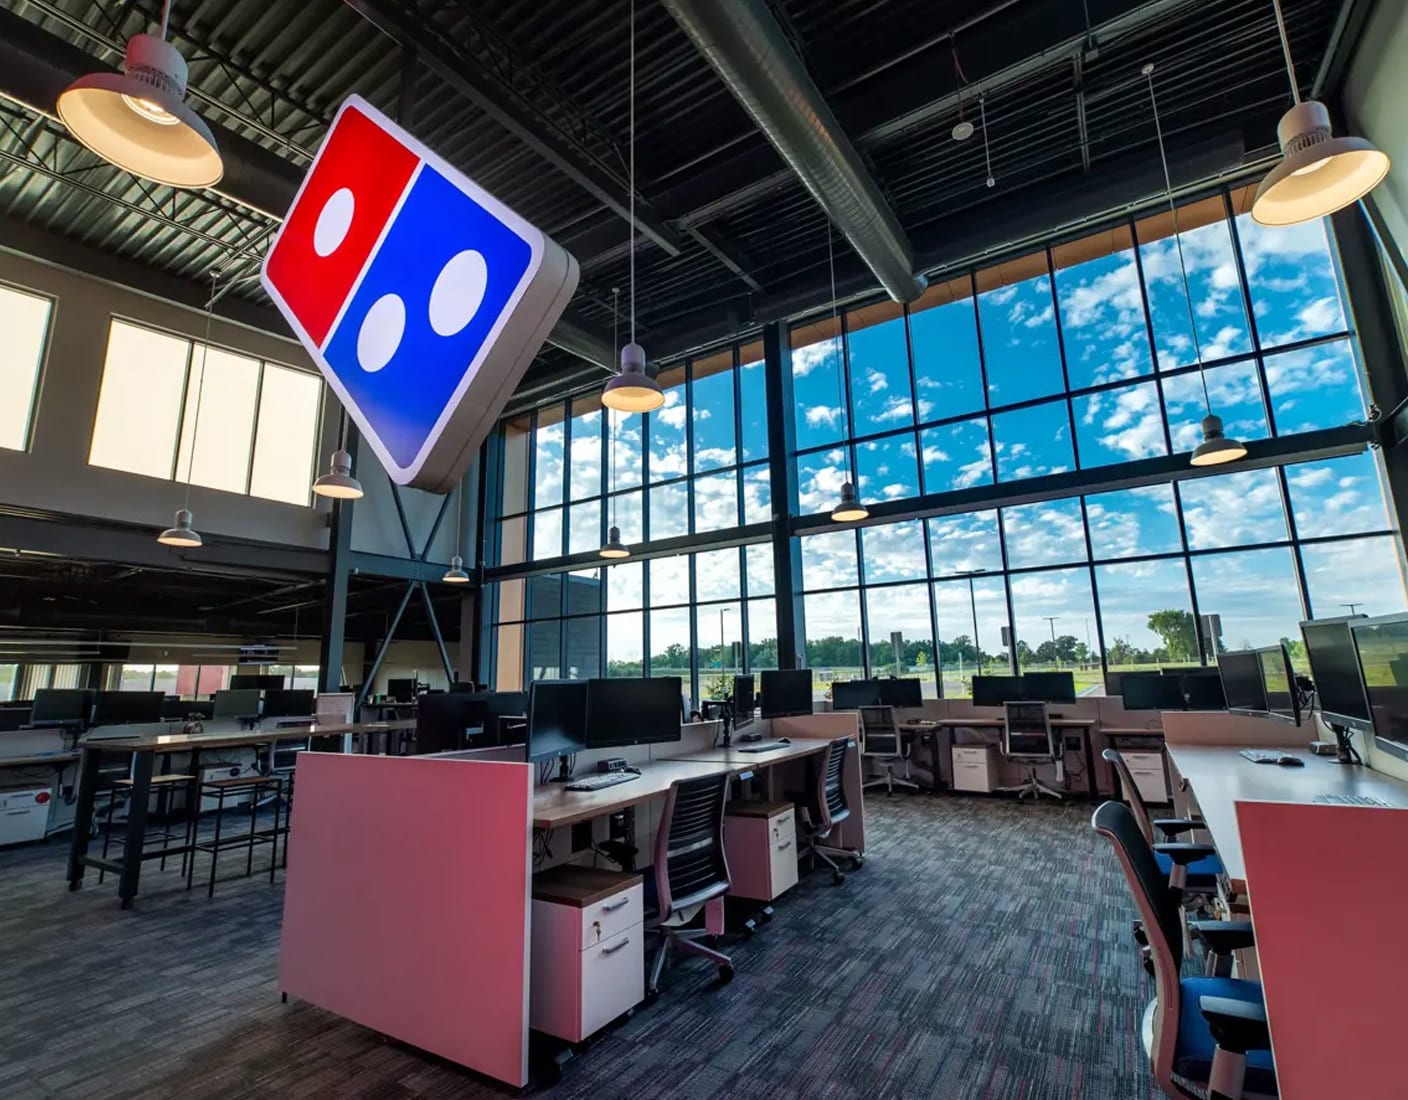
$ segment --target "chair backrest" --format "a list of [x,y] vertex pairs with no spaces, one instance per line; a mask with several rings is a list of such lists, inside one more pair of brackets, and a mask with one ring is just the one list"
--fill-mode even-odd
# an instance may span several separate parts
[[849,817],[849,808],[844,789],[844,773],[848,754],[854,746],[854,741],[848,736],[833,740],[825,752],[817,772],[817,827],[823,834]]
[[1103,759],[1112,765],[1119,778],[1124,797],[1147,843],[1151,845],[1155,842],[1151,818],[1146,805],[1123,756],[1115,748],[1106,748],[1102,754]]
[[1005,720],[1003,731],[1002,752],[1004,756],[1019,759],[1033,759],[1054,760],[1058,758],[1060,750],[1050,723],[1047,705],[1042,702],[1009,702],[1004,704]]
[[863,706],[858,709],[862,736],[862,752],[866,755],[882,755],[891,756],[900,754],[900,734],[892,706]]
[[731,775],[726,772],[689,780],[676,780],[669,789],[657,834],[653,869],[662,921],[677,910],[700,904],[727,892],[731,882],[725,853],[723,833],[725,809]]
[[1144,928],[1153,965],[1157,999],[1153,1014],[1153,1040],[1149,1047],[1152,1072],[1161,1085],[1169,1084],[1171,1078],[1181,1007],[1180,973],[1182,964],[1183,942],[1179,899],[1167,883],[1133,813],[1123,803],[1108,801],[1098,807],[1092,817],[1092,829],[1111,842],[1125,875]]

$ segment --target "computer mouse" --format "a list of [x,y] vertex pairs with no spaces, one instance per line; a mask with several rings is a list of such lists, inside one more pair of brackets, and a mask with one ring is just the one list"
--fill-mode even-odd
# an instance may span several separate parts
[[1277,761],[1278,765],[1282,766],[1299,767],[1304,767],[1304,761],[1299,757],[1288,755],[1280,757]]
[[778,739],[779,743],[784,744],[791,744],[790,738],[782,737]]

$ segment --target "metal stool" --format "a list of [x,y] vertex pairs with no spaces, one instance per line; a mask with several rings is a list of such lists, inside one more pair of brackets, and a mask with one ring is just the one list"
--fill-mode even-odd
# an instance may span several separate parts
[[[181,836],[182,845],[179,851],[182,857],[181,874],[186,875],[191,857],[190,843],[196,818],[189,805],[195,783],[195,776],[173,773],[152,777],[150,793],[157,794],[157,812],[164,824],[168,824],[171,794],[178,784],[186,784],[188,803]],[[113,816],[120,795],[130,801],[134,784],[130,778],[121,778],[114,781],[108,788],[109,798],[104,824],[103,860],[107,859],[111,845],[114,841]],[[177,838],[177,834],[164,829],[159,832],[146,832],[147,839],[161,839],[162,853],[159,864],[160,869],[164,870],[170,841]],[[119,836],[115,841],[123,847],[125,857],[125,837]],[[106,870],[100,868],[98,882],[103,883]]]
[[[219,852],[244,845],[247,853],[246,877],[252,874],[254,849],[257,845],[272,844],[268,881],[273,882],[278,865],[278,841],[284,830],[281,824],[281,799],[284,781],[277,775],[261,776],[228,777],[199,784],[199,796],[216,798],[214,835],[209,841],[196,840],[191,846],[191,858],[187,875],[187,889],[191,889],[195,867],[195,852],[204,851],[210,854],[210,872],[207,896],[213,898]],[[238,799],[247,795],[249,799],[249,825],[247,832],[231,835],[222,835],[223,817],[227,799]],[[258,828],[257,815],[260,798],[269,794],[274,795],[274,822],[271,828]]]

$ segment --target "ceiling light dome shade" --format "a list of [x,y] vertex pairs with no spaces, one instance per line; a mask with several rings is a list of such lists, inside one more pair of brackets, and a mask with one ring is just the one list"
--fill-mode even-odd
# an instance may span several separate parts
[[859,501],[853,482],[847,481],[842,485],[840,501],[831,513],[831,520],[838,522],[852,522],[866,519],[869,515],[868,509]]
[[629,557],[630,551],[622,542],[619,527],[613,526],[609,530],[608,539],[598,553],[602,558],[617,559]]
[[1237,460],[1246,456],[1247,452],[1245,445],[1234,439],[1225,438],[1222,419],[1215,415],[1209,415],[1201,421],[1203,440],[1192,453],[1191,462],[1192,466],[1205,466],[1218,465]]
[[645,368],[645,352],[641,346],[633,342],[623,347],[620,354],[621,371],[607,382],[602,397],[602,405],[620,412],[647,412],[664,406],[665,398],[659,383],[648,375]]
[[192,528],[193,514],[188,508],[176,511],[174,526],[161,532],[157,540],[160,544],[173,547],[190,548],[203,546],[203,538]]
[[313,484],[312,490],[315,495],[333,499],[361,499],[364,494],[362,486],[351,474],[351,455],[346,450],[340,449],[332,453],[330,465],[330,472],[317,478]]
[[196,188],[212,186],[223,176],[223,164],[215,139],[206,123],[184,103],[188,67],[179,50],[157,35],[139,34],[128,41],[123,73],[100,72],[81,77],[60,94],[57,103],[57,115],[77,140],[107,161],[145,179],[175,187]]
[[1357,201],[1382,182],[1390,167],[1390,158],[1363,137],[1333,137],[1327,108],[1320,102],[1308,100],[1295,105],[1278,123],[1278,135],[1284,158],[1260,183],[1251,209],[1254,220],[1266,226],[1287,226],[1324,217]]
[[463,562],[460,555],[454,555],[451,560],[450,567],[441,579],[443,583],[458,584],[464,584],[470,582],[470,577],[463,567]]

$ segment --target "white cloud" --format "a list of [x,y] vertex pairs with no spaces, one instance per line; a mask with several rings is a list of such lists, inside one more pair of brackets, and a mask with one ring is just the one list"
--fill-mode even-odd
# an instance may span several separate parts
[[821,425],[834,426],[840,421],[841,411],[839,407],[823,406],[809,406],[804,413],[806,423],[814,428]]

